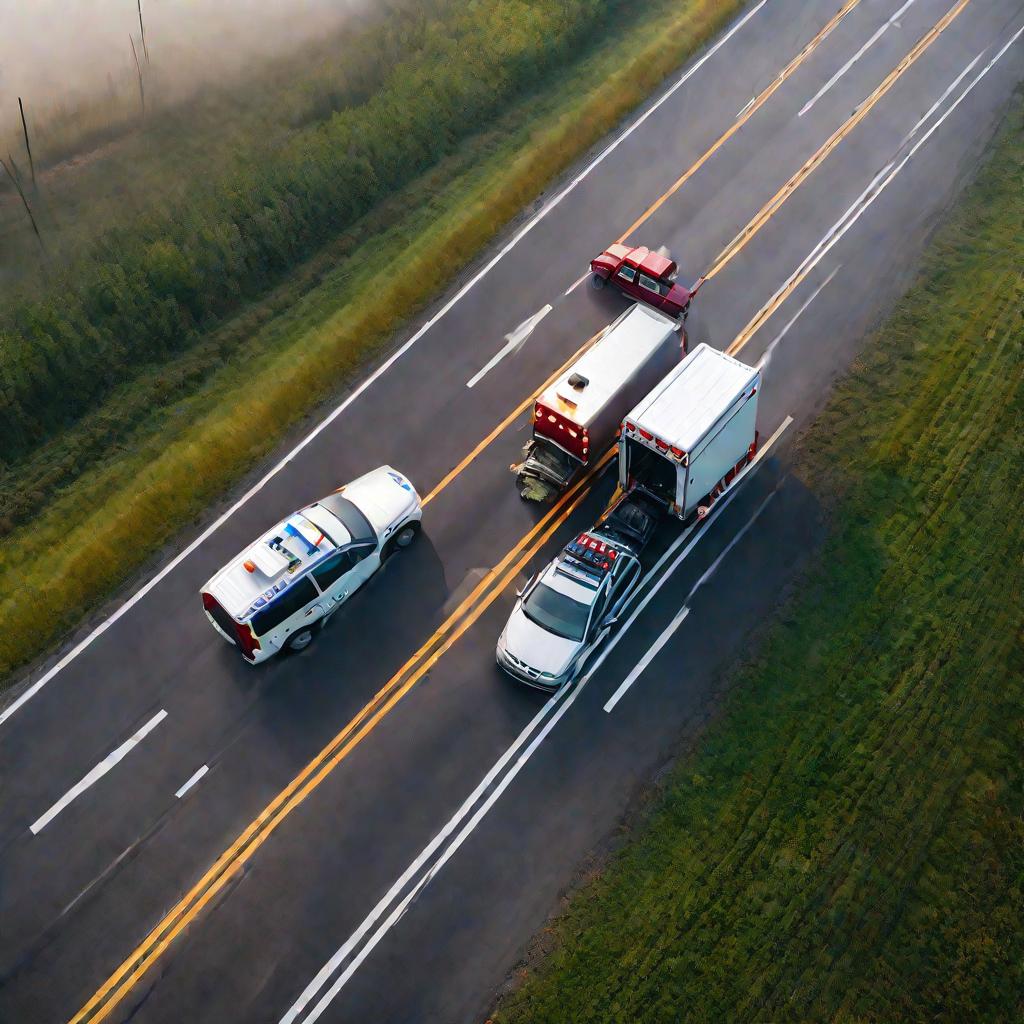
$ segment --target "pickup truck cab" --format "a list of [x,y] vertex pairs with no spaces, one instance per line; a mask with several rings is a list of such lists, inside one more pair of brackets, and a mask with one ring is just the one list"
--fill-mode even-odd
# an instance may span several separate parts
[[642,246],[636,247],[616,243],[610,246],[590,262],[594,284],[600,286],[609,281],[630,297],[643,302],[673,318],[686,318],[692,296],[689,290],[676,282],[677,263],[667,256]]
[[237,647],[244,659],[255,665],[285,648],[296,651],[306,648],[336,609],[357,591],[395,550],[409,546],[419,532],[422,515],[420,498],[409,480],[390,466],[375,469],[331,494],[288,516],[240,553],[201,588],[202,605],[211,624],[224,639]]
[[623,540],[604,534],[600,528],[579,535],[517,594],[515,606],[496,646],[497,665],[516,679],[538,689],[554,690],[571,681],[590,653],[610,634],[624,605],[641,580],[641,565],[638,555]]

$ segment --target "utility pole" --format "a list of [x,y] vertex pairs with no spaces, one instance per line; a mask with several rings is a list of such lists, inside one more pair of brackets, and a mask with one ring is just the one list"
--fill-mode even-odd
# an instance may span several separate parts
[[18,100],[23,130],[25,145],[28,157],[33,188],[36,188],[36,177],[34,167],[34,163],[30,145],[28,129],[22,98],[19,95]]
[[137,0],[139,22],[140,24],[140,30],[145,59],[148,65],[150,61],[146,40],[141,5],[141,0]]
[[137,70],[140,95],[141,108],[143,118],[145,115],[145,99],[143,77],[133,37],[130,34],[130,43]]
[[0,164],[14,185],[21,199],[42,252],[45,258],[47,253],[34,216],[29,203],[21,185],[19,178],[12,169],[15,165],[13,159],[9,153],[10,166],[0,158]]

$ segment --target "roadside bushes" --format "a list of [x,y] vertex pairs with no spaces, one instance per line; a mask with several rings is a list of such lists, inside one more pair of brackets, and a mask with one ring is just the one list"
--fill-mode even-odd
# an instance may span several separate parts
[[240,154],[230,173],[212,180],[194,180],[183,200],[162,204],[158,200],[130,225],[110,229],[41,288],[10,304],[0,317],[0,458],[12,462],[98,404],[115,384],[131,377],[141,365],[162,361],[194,343],[200,333],[262,291],[332,237],[449,152],[517,97],[542,87],[546,76],[570,59],[622,5],[616,0],[428,0],[420,16],[404,27],[398,15],[379,28],[391,52],[407,52],[366,100],[296,129],[273,151]]

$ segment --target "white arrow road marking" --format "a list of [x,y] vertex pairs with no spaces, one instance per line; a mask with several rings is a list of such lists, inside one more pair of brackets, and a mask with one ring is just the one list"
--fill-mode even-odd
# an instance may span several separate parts
[[752,19],[762,10],[768,0],[760,1],[740,19],[617,137],[597,154],[591,162],[533,216],[495,255],[401,346],[356,388],[243,495],[109,617],[93,630],[0,713],[1,726],[120,618],[145,596],[261,490],[310,443],[325,430],[377,380],[381,377],[437,323],[546,217],[566,199],[595,169],[668,101]]
[[492,357],[493,358],[466,383],[467,388],[472,388],[492,369],[507,356],[519,350],[540,323],[553,308],[551,304],[547,304],[540,310],[522,323],[510,333],[505,336],[507,344]]
[[126,741],[92,769],[86,776],[54,804],[38,819],[29,827],[32,833],[37,834],[64,809],[87,789],[111,770],[134,747],[150,732],[167,717],[167,711],[162,709]]
[[900,17],[916,0],[908,0],[902,7],[893,14],[868,40],[819,90],[804,106],[798,113],[798,117],[803,117],[815,104],[824,95],[855,65],[874,43],[880,39],[890,27],[897,23]]

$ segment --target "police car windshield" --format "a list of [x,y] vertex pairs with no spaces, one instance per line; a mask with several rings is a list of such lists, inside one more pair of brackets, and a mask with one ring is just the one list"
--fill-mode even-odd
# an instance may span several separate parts
[[374,532],[366,518],[354,503],[340,494],[332,494],[315,503],[326,509],[342,522],[354,541],[364,541],[374,538]]
[[529,619],[546,630],[566,639],[580,641],[584,637],[590,611],[589,606],[573,599],[540,582],[530,593],[524,601],[522,608]]

